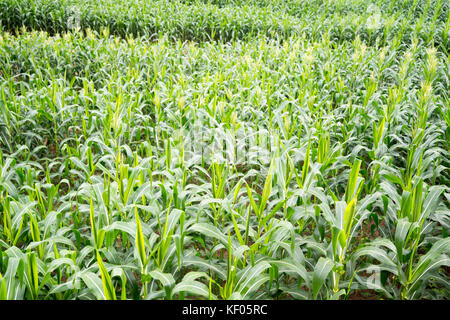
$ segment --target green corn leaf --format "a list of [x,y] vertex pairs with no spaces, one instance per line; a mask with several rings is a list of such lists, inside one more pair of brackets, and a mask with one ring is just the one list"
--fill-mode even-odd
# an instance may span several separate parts
[[316,299],[320,290],[331,271],[333,266],[333,262],[330,259],[321,257],[318,261],[314,268],[312,283],[313,296],[315,300]]
[[7,287],[6,281],[2,276],[0,272],[0,300],[8,300]]
[[[209,298],[210,297],[210,293],[208,287],[204,284],[198,281],[182,281],[176,285],[172,291],[172,294],[178,294],[176,293],[186,292],[193,295],[200,296],[205,298]],[[212,296],[212,300],[213,299],[217,298],[213,295]]]
[[345,195],[345,200],[348,204],[355,195],[355,193],[357,185],[357,181],[360,168],[362,161],[360,160],[356,160],[353,165],[351,169]]
[[106,298],[105,292],[102,287],[103,287],[102,281],[97,274],[94,273],[89,271],[85,271],[80,274],[79,275],[88,288],[92,290],[92,292],[98,300],[107,300],[107,296]]
[[137,209],[135,206],[135,210],[136,230],[136,234],[135,241],[139,256],[142,268],[143,269],[145,269],[147,259],[146,254],[144,239],[144,236],[142,230],[140,219],[138,213]]
[[28,287],[31,293],[32,297],[32,299],[37,299],[38,297],[39,284],[38,271],[38,270],[35,252],[31,252],[27,254],[27,273]]
[[395,275],[398,275],[398,271],[396,263],[387,255],[386,251],[380,248],[373,246],[368,246],[360,249],[356,252],[354,254],[351,259],[357,259],[363,256],[369,256],[374,259],[382,263],[380,264],[377,266],[384,269],[384,270],[388,270]]
[[305,184],[308,173],[310,160],[311,141],[312,140],[309,140],[307,149],[303,165],[302,170],[302,174],[301,187],[302,189]]
[[268,198],[269,198],[272,191],[272,180],[273,176],[274,160],[272,159],[269,169],[268,174],[265,181],[260,205],[258,210],[259,214],[260,218],[265,208]]
[[152,278],[157,280],[161,282],[161,284],[165,287],[171,287],[175,284],[175,280],[172,274],[168,273],[164,273],[160,271],[162,270],[157,269],[152,271],[149,274]]
[[424,255],[420,258],[413,271],[411,277],[411,282],[414,282],[425,276],[429,272],[435,268],[444,265],[448,266],[449,262],[449,258],[446,254],[450,253],[450,238],[444,238],[446,239],[441,239],[434,243],[431,249]]
[[246,244],[245,243],[242,237],[238,226],[235,218],[234,215],[233,210],[231,213],[231,216],[233,223],[234,230],[240,244],[242,245]]
[[95,248],[99,248],[98,234],[96,225],[95,221],[94,208],[92,198],[91,196],[90,201],[90,221],[93,239],[94,239]]
[[402,260],[403,262],[403,249],[405,246],[405,241],[411,226],[411,224],[406,218],[404,219],[398,220],[395,233],[395,239],[394,243],[397,249],[397,254],[401,262]]
[[233,197],[233,203],[234,205],[236,201],[240,190],[242,186],[243,181],[244,180],[240,179],[237,184],[235,188],[234,194]]
[[354,217],[356,209],[356,197],[354,197],[348,204],[345,210],[344,216],[343,227],[346,235],[349,236],[352,227],[354,222]]
[[256,204],[253,197],[252,193],[252,189],[249,187],[247,183],[246,184],[247,194],[249,198],[251,206],[253,209],[257,217],[261,216],[260,215],[259,208]]
[[125,300],[127,299],[126,295],[126,291],[127,277],[123,269],[121,268],[114,268],[112,271],[111,275],[111,279],[114,279],[115,277],[119,277],[121,281],[121,300]]
[[212,225],[205,223],[197,223],[193,225],[187,230],[191,231],[198,232],[205,235],[205,236],[212,237],[218,240],[223,244],[226,245],[228,244],[227,237],[220,232],[218,228],[213,225]]
[[421,221],[425,219],[430,216],[430,214],[434,211],[436,207],[439,203],[439,199],[444,190],[441,186],[433,186],[431,187],[430,187],[429,191],[423,203],[423,206],[421,216],[419,219]]
[[414,190],[413,196],[413,200],[412,201],[414,205],[413,204],[411,215],[411,221],[418,221],[419,218],[421,214],[422,208],[422,204],[423,194],[422,196],[423,188],[423,179],[420,179]]
[[[261,288],[261,286],[268,282],[270,279],[269,275],[265,274],[263,275],[261,275],[254,279],[245,291],[245,295],[244,293],[242,299],[248,299],[250,295],[254,293]],[[231,294],[230,297],[232,296]]]
[[100,270],[103,288],[104,295],[106,300],[116,300],[116,295],[114,287],[110,276],[106,268],[98,251],[96,251],[96,256],[98,265]]
[[257,263],[255,266],[251,267],[251,266],[246,269],[240,276],[238,282],[236,283],[236,287],[239,288],[238,292],[242,292],[249,285],[252,280],[261,274],[266,270],[270,268],[271,266],[268,262],[264,261]]
[[280,268],[280,272],[291,272],[295,273],[299,276],[306,282],[308,286],[311,280],[309,275],[306,269],[303,265],[295,263],[291,261],[287,260],[274,260],[269,263],[276,265]]

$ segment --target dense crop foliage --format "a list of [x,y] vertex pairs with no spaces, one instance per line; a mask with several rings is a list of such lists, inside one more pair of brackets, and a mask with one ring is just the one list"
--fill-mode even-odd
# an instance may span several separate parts
[[29,29],[43,30],[52,33],[60,33],[79,28],[83,30],[87,28],[100,32],[106,26],[111,33],[122,37],[144,35],[155,40],[159,35],[166,34],[172,39],[203,41],[217,40],[228,41],[239,39],[251,39],[259,34],[282,41],[291,36],[305,35],[313,40],[320,40],[323,35],[327,35],[334,42],[354,40],[357,36],[372,45],[377,39],[384,44],[390,41],[409,44],[414,36],[419,38],[425,46],[434,45],[445,52],[448,48],[448,40],[450,28],[448,0],[405,0],[401,1],[381,0],[376,1],[356,0],[276,0],[237,0],[185,0],[181,1],[163,0],[127,0],[128,6],[124,6],[121,1],[111,0],[0,0],[0,23],[6,30],[13,31],[24,26]]
[[373,1],[349,0],[322,1],[278,0],[129,1],[126,7],[121,1],[35,0],[0,0],[0,245],[0,299],[354,299],[448,299],[450,256],[449,91],[450,87],[448,41],[450,26],[449,3],[438,0]]

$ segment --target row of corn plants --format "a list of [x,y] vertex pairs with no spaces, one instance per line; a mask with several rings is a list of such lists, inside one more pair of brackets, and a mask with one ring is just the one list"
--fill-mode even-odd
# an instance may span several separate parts
[[[449,65],[444,36],[449,24],[446,2],[416,1],[410,6],[373,0],[385,12],[399,10],[398,19],[405,19],[411,11],[415,22],[395,27],[392,42],[382,33],[368,35],[357,33],[342,42],[331,32],[284,34],[282,39],[262,34],[233,42],[188,40],[165,25],[166,35],[130,37],[127,23],[142,21],[137,14],[154,12],[162,2],[155,1],[142,9],[132,5],[126,8],[115,1],[100,2],[90,17],[99,24],[68,32],[55,14],[44,19],[38,12],[62,10],[72,1],[19,1],[2,2],[0,45],[0,299],[358,299],[448,299],[450,258],[449,163]],[[203,1],[198,13],[217,12],[254,13],[266,3],[262,1]],[[367,12],[367,2],[347,1],[327,1],[327,8],[342,7],[342,18]],[[13,19],[13,12],[32,21],[24,27],[48,30],[29,32]],[[434,16],[433,37],[424,37],[423,23]],[[123,33],[114,28],[114,17],[123,17]],[[180,15],[192,1],[174,5]],[[280,11],[289,16],[287,1],[280,1]],[[317,16],[322,7],[316,1],[311,10]],[[128,9],[137,15],[121,16]],[[146,30],[143,24],[135,30]]]

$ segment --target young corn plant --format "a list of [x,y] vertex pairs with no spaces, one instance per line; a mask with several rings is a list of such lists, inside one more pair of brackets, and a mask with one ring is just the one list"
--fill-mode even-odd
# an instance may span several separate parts
[[182,299],[448,299],[449,169],[448,53],[449,5],[444,0],[384,1],[323,1],[257,0],[135,1],[126,5],[114,0],[0,0],[0,219],[0,299]]

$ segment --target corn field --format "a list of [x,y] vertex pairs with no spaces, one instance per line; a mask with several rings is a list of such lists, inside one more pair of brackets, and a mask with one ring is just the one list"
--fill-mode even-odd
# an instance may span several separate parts
[[108,0],[0,0],[0,300],[153,300],[214,299],[252,300],[450,299],[450,106],[450,3],[446,0]]

